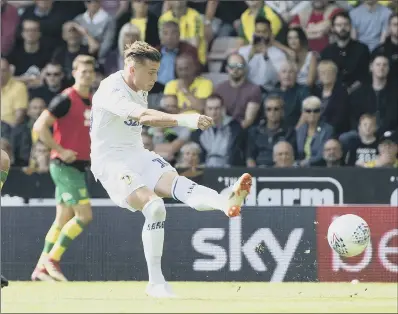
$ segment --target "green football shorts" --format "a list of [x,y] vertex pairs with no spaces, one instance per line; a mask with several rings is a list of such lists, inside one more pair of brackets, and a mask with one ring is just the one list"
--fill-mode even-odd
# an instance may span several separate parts
[[89,196],[85,179],[85,173],[80,171],[74,167],[66,165],[57,161],[51,161],[50,166],[50,172],[51,176],[56,188],[55,191],[55,196],[57,204],[65,204],[73,206],[78,204],[82,205],[90,202]]

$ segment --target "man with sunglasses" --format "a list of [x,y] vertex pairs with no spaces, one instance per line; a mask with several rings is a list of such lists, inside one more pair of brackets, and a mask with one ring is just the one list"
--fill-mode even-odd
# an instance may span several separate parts
[[233,54],[228,57],[227,66],[228,80],[225,81],[216,86],[215,93],[221,96],[225,105],[227,115],[231,116],[240,123],[242,128],[246,129],[254,123],[257,117],[261,101],[261,90],[259,86],[249,82],[247,79],[247,70],[245,58],[238,54]]
[[63,87],[63,83],[64,73],[61,64],[56,63],[54,62],[50,62],[45,66],[44,70],[44,81],[42,86],[32,89],[29,92],[30,99],[39,98],[43,99],[47,107],[53,98],[62,91]]
[[274,162],[273,153],[273,147],[280,141],[288,141],[294,149],[295,145],[295,131],[293,127],[283,127],[283,99],[277,95],[271,95],[266,100],[264,104],[265,114],[264,120],[261,121],[259,125],[252,126],[249,130],[249,133],[247,147],[247,166],[250,167],[262,166],[269,167],[273,166]]

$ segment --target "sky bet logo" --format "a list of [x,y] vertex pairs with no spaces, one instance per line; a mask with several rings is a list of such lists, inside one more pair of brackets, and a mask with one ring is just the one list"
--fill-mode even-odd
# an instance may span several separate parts
[[[344,204],[343,195],[343,187],[336,179],[329,177],[253,177],[253,182],[251,192],[244,203],[248,206],[315,206],[325,205]],[[219,177],[217,182],[224,183],[225,187],[220,193],[228,193],[230,187],[235,183],[238,178],[232,177]]]

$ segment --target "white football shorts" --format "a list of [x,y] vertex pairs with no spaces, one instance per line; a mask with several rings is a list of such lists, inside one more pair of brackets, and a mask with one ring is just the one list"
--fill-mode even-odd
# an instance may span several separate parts
[[130,194],[139,188],[145,186],[154,191],[156,184],[164,173],[172,171],[176,171],[170,164],[157,154],[151,151],[145,149],[134,153],[134,155],[130,156],[124,155],[123,159],[119,159],[106,161],[106,165],[101,174],[96,176],[107,192],[112,201],[116,203],[120,207],[128,209],[132,211],[137,211],[129,205],[126,200]]

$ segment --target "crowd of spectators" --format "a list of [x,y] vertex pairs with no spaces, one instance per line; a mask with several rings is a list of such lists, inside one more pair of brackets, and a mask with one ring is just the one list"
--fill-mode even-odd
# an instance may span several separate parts
[[[193,131],[183,127],[165,128],[144,128],[143,140],[145,147],[156,152],[178,168],[227,167],[236,166],[259,167],[357,166],[362,167],[398,167],[398,28],[397,1],[356,0],[352,1],[265,1],[261,0],[239,1],[180,1],[111,0],[64,1],[42,0],[14,1],[1,0],[1,148],[8,152],[14,166],[22,167],[26,173],[48,172],[49,150],[39,141],[32,146],[31,128],[40,114],[63,89],[73,85],[72,62],[81,53],[97,58],[96,80],[92,87],[93,94],[104,77],[123,68],[123,50],[125,45],[141,39],[157,47],[162,55],[157,83],[148,96],[149,107],[170,113],[193,112],[203,113],[213,118],[215,126],[205,131]],[[228,39],[234,46],[225,46],[220,67],[213,67],[212,51],[222,39]]]

